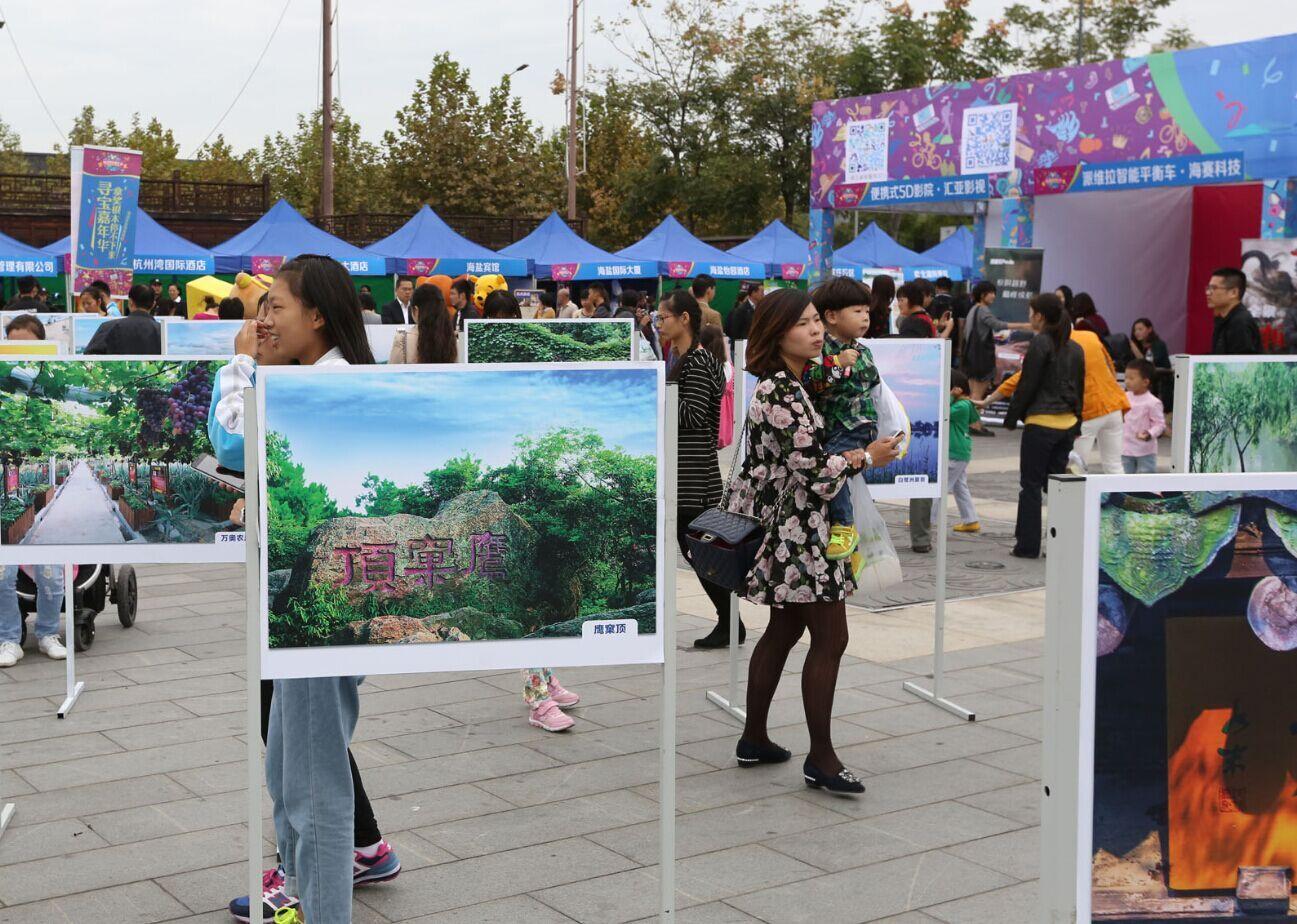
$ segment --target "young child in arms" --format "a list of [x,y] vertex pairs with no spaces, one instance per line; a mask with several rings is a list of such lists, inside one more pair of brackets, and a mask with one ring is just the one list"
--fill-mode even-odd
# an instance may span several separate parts
[[[873,392],[882,382],[869,348],[857,342],[870,325],[868,303],[859,284],[839,276],[816,289],[812,297],[826,330],[822,356],[808,365],[806,375],[809,388],[825,423],[827,437],[825,450],[830,453],[866,448],[878,439],[878,416]],[[831,560],[851,559],[852,575],[858,573],[861,562],[855,554],[860,538],[855,526],[849,481],[830,502],[831,531],[826,557]]]

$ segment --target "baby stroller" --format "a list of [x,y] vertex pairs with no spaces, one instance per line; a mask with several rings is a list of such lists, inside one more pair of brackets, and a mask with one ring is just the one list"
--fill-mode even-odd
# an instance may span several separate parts
[[[92,646],[95,636],[95,619],[110,603],[116,606],[119,623],[126,629],[135,623],[138,600],[137,578],[132,566],[95,565],[74,565],[75,615],[75,650],[80,653]],[[17,593],[22,620],[22,635],[20,644],[25,644],[27,633],[26,616],[36,610],[36,585],[33,566],[20,566],[17,581]]]

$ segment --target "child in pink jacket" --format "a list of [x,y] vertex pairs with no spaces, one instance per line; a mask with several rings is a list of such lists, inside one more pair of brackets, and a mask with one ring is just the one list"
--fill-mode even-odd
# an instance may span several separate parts
[[1157,469],[1158,437],[1165,432],[1165,421],[1161,400],[1149,391],[1155,372],[1154,364],[1142,359],[1129,362],[1125,370],[1125,380],[1130,407],[1124,418],[1122,458],[1123,469],[1127,474],[1142,473],[1155,473]]

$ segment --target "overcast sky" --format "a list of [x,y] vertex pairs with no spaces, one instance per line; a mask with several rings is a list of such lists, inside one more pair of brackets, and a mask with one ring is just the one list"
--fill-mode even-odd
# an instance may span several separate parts
[[[252,70],[283,6],[283,0],[114,0],[0,0],[7,26],[0,34],[0,117],[19,131],[26,150],[48,150],[60,139],[19,66],[11,38],[15,39],[60,129],[66,133],[81,105],[93,104],[100,118],[127,122],[132,112],[159,119],[174,131],[187,157],[211,130]],[[564,66],[568,0],[473,0],[469,2],[396,0],[340,0],[341,100],[372,141],[380,138],[437,53],[448,50],[471,71],[473,84],[482,95],[503,73],[525,63],[514,84],[530,116],[551,129],[564,121],[563,101],[548,90],[555,69]],[[219,129],[238,150],[257,144],[266,133],[293,128],[296,114],[319,105],[320,0],[289,0],[284,22],[241,100]],[[1247,40],[1293,28],[1293,0],[1176,0],[1165,22],[1187,25],[1201,42],[1219,44]],[[596,19],[617,17],[627,0],[587,0],[587,56],[590,66],[615,66],[620,56],[595,28]],[[1000,15],[1006,0],[971,0],[978,18]],[[936,9],[941,0],[910,0],[916,10]]]

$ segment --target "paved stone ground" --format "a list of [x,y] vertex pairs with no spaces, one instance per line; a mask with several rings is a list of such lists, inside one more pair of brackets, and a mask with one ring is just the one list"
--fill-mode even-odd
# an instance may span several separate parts
[[[680,922],[1024,922],[1035,921],[1041,725],[1041,591],[951,604],[946,693],[980,714],[972,725],[905,694],[900,684],[930,670],[931,605],[879,613],[850,608],[853,640],[840,677],[834,734],[844,761],[867,778],[868,793],[855,800],[807,791],[796,765],[739,771],[731,759],[738,726],[706,701],[705,690],[727,682],[726,654],[688,647],[708,627],[707,604],[691,574],[681,573],[679,602],[677,898]],[[136,628],[123,631],[107,613],[93,649],[77,663],[88,688],[68,720],[53,718],[63,695],[63,667],[32,652],[17,668],[0,672],[0,796],[19,805],[14,825],[0,840],[0,923],[228,921],[224,906],[243,883],[243,573],[237,566],[141,568],[141,610]],[[526,725],[517,673],[382,676],[365,683],[355,749],[381,825],[401,856],[405,870],[397,881],[358,892],[355,921],[455,924],[502,922],[614,924],[652,918],[656,904],[658,668],[622,667],[563,671],[562,680],[584,696],[573,732],[555,737]],[[802,756],[807,748],[797,676],[806,649],[798,646],[773,708],[774,737]],[[764,614],[744,607],[755,636]],[[1004,456],[1016,455],[1016,440],[1000,439]]]

